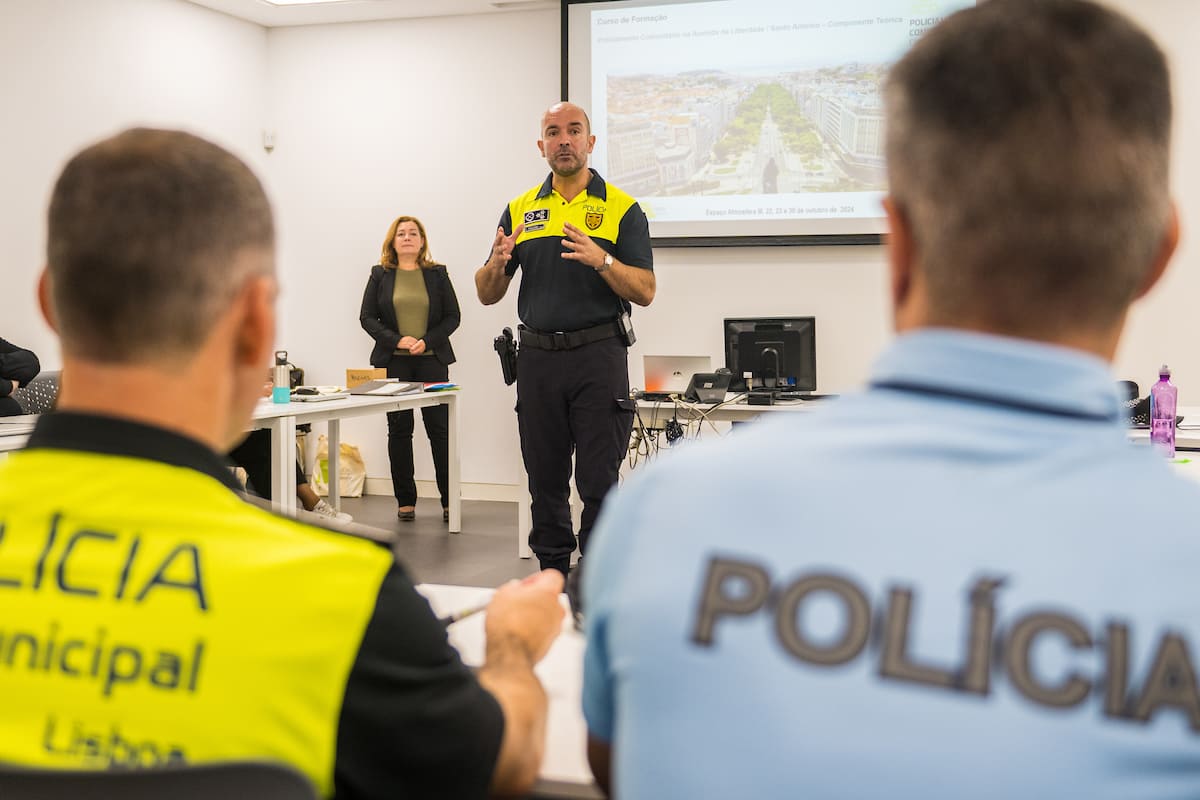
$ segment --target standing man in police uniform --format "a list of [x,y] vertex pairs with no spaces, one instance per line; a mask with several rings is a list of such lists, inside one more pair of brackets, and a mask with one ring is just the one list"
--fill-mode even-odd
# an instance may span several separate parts
[[543,568],[554,568],[566,575],[576,543],[569,506],[570,459],[575,456],[576,483],[584,505],[578,540],[581,555],[606,493],[616,484],[632,426],[633,405],[630,401],[626,348],[634,342],[630,319],[631,303],[646,307],[654,298],[656,287],[647,219],[637,202],[587,166],[595,141],[586,112],[574,104],[561,101],[544,113],[538,147],[552,171],[545,181],[512,200],[503,212],[488,261],[475,273],[478,296],[486,306],[502,300],[518,267],[524,270],[518,298],[520,348],[517,375],[517,409],[523,456],[532,500],[532,530],[528,541]]
[[325,798],[424,798],[525,794],[536,779],[544,746],[547,698],[533,670],[561,627],[561,576],[553,570],[498,589],[488,610],[485,664],[473,675],[448,643],[446,631],[392,555],[372,542],[276,516],[245,501],[222,457],[248,426],[275,337],[274,224],[263,187],[242,161],[210,142],[176,131],[138,129],[96,143],[71,159],[54,187],[48,218],[47,267],[39,287],[43,311],[62,340],[63,381],[56,412],[42,416],[25,449],[0,462],[0,698],[0,762],[47,769],[128,768],[260,759],[288,764],[305,774]]

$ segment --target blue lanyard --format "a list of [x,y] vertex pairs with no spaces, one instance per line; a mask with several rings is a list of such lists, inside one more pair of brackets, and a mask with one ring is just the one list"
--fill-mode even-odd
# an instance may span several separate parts
[[1094,422],[1115,423],[1121,421],[1122,417],[1118,412],[1108,413],[1096,413],[987,394],[904,381],[889,380],[869,383],[871,389],[883,389],[925,396],[942,398],[1048,416]]

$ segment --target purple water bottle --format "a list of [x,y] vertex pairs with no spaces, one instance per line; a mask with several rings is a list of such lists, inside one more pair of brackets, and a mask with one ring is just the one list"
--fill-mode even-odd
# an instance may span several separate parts
[[1168,381],[1171,374],[1167,365],[1163,365],[1159,372],[1159,380],[1150,390],[1151,442],[1153,447],[1167,457],[1175,457],[1175,435],[1177,400],[1177,388]]

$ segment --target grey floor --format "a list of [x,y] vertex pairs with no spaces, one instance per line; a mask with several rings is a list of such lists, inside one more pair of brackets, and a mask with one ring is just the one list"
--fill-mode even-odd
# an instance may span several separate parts
[[415,582],[475,586],[497,586],[513,578],[522,578],[537,571],[537,559],[520,559],[517,555],[517,504],[488,501],[462,501],[462,533],[451,534],[442,519],[440,504],[434,499],[420,499],[416,507],[416,519],[408,523],[396,519],[396,501],[390,496],[369,495],[359,498],[342,499],[342,510],[354,516],[356,522],[395,532],[398,538],[394,550]]

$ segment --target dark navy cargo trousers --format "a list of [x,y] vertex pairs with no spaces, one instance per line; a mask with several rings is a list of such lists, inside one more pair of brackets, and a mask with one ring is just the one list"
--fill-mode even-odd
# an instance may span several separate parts
[[566,574],[570,556],[576,546],[569,504],[573,454],[575,461],[575,482],[584,505],[578,537],[579,553],[584,554],[588,538],[606,494],[618,481],[620,465],[627,452],[635,408],[629,396],[627,349],[618,338],[612,337],[568,350],[542,350],[523,344],[518,355],[517,409],[522,452],[532,503],[532,527],[528,542],[543,568],[558,568]]

